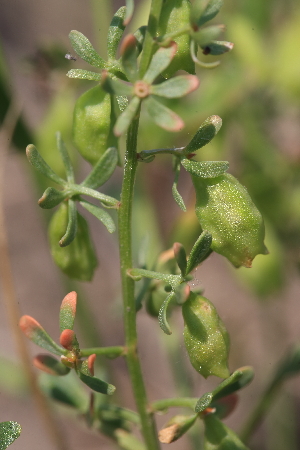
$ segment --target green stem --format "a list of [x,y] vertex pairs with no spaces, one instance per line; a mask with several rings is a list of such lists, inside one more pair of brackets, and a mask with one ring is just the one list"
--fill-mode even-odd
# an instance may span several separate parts
[[124,167],[124,174],[119,212],[119,240],[120,262],[123,299],[125,336],[127,351],[126,358],[134,396],[141,422],[143,436],[148,450],[159,450],[159,446],[155,424],[152,413],[149,412],[148,403],[140,363],[137,352],[136,308],[135,307],[135,281],[127,275],[127,271],[133,266],[132,257],[132,239],[131,232],[133,195],[134,191],[134,186],[137,164],[137,155],[136,151],[139,120],[137,117],[132,123],[128,131],[127,140],[127,146]]
[[121,346],[113,346],[109,347],[100,347],[81,349],[79,354],[83,357],[89,356],[93,354],[106,356],[107,357],[113,359],[111,358],[116,358],[120,356],[125,355],[126,351],[125,347]]
[[168,409],[171,407],[185,407],[190,408],[194,410],[197,402],[199,400],[198,398],[182,397],[181,398],[177,398],[163,399],[156,401],[151,404],[151,407],[153,411],[163,411]]

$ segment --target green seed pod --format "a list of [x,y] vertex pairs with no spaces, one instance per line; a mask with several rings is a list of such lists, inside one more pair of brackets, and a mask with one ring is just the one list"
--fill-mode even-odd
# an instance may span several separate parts
[[73,141],[83,158],[92,164],[95,165],[108,147],[108,139],[110,135],[110,131],[111,99],[110,95],[103,90],[99,84],[87,91],[79,97],[75,104],[73,120]]
[[214,375],[222,378],[226,378],[230,375],[227,362],[229,350],[229,335],[214,306],[208,299],[192,292],[182,307],[183,316],[185,324],[184,329],[184,341],[191,362],[193,366],[200,374],[206,378],[210,375]]
[[[188,26],[190,22],[190,16],[191,4],[189,0],[167,0],[163,3],[158,28],[158,36],[160,37],[172,33]],[[195,74],[195,65],[191,57],[190,50],[190,35],[186,33],[180,36],[179,36],[174,39],[178,46],[177,51],[172,61],[163,74],[164,78],[170,78],[177,70],[184,70],[191,74]]]
[[209,231],[212,235],[212,250],[224,256],[236,267],[244,266],[251,267],[252,261],[257,254],[267,254],[268,251],[264,244],[265,229],[262,217],[252,200],[245,187],[240,184],[236,178],[227,173],[215,178],[204,178],[192,176],[193,183],[196,191],[196,214],[201,226],[203,230]]
[[70,277],[83,281],[90,281],[93,277],[94,271],[98,264],[92,243],[90,238],[88,225],[86,221],[81,215],[77,213],[77,223],[78,223],[76,236],[70,245],[64,247],[60,247],[59,242],[66,230],[68,223],[68,207],[66,203],[62,203],[59,208],[52,217],[49,226],[49,238],[51,251],[54,261],[64,273]]

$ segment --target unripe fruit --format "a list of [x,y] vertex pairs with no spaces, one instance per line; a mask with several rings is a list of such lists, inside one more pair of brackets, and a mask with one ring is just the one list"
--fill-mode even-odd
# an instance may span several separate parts
[[[191,5],[190,0],[167,0],[163,3],[158,28],[158,35],[163,36],[181,29],[189,25]],[[177,51],[172,61],[163,74],[164,78],[170,78],[177,70],[184,70],[189,73],[194,74],[195,72],[195,66],[190,54],[190,37],[188,33],[182,35],[175,38],[174,40],[177,44]]]
[[99,84],[87,91],[79,97],[75,104],[73,120],[73,142],[84,159],[94,165],[108,148],[108,140],[110,133],[111,96],[103,90]]
[[196,191],[196,214],[202,228],[208,231],[212,234],[212,250],[224,256],[236,267],[244,266],[251,267],[252,261],[257,254],[267,254],[268,252],[264,244],[265,229],[262,217],[252,200],[245,187],[240,184],[236,178],[226,173],[216,178],[204,178],[192,176],[193,183]]
[[182,309],[184,321],[184,340],[190,360],[194,368],[202,375],[206,378],[210,375],[218,376],[222,378],[226,378],[230,375],[227,363],[229,350],[229,335],[223,323],[217,313],[216,309],[208,299],[192,292],[191,292],[187,300],[183,305]]
[[68,207],[66,203],[62,203],[59,208],[52,217],[49,226],[49,237],[51,252],[55,262],[65,274],[72,278],[78,279],[82,281],[89,281],[93,278],[94,271],[98,264],[92,243],[90,239],[89,230],[86,220],[81,215],[77,213],[78,224],[76,237],[71,244],[65,247],[60,247],[59,242],[66,230],[68,222]]

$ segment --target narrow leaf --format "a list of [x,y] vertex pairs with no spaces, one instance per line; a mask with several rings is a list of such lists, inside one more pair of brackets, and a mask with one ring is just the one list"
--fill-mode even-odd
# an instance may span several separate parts
[[167,297],[164,301],[159,311],[158,318],[159,323],[160,327],[164,332],[166,334],[171,336],[172,332],[167,319],[167,310],[170,303],[174,298],[175,297],[175,293],[173,290]]
[[198,130],[192,139],[189,143],[184,149],[184,153],[187,154],[191,153],[201,148],[207,144],[213,139],[220,129],[222,124],[222,120],[218,115],[214,115],[207,118],[200,126]]
[[103,223],[109,232],[112,233],[116,230],[115,224],[113,220],[109,214],[104,210],[101,208],[86,201],[81,201],[80,204],[87,210]]
[[193,91],[198,88],[199,84],[198,77],[191,75],[182,75],[172,78],[171,78],[166,81],[162,83],[151,86],[151,94],[167,98],[179,98]]
[[109,59],[115,60],[119,44],[123,34],[125,27],[124,19],[126,15],[126,7],[122,5],[114,15],[109,27],[107,37],[107,54]]
[[233,43],[225,41],[213,41],[206,45],[203,49],[203,54],[208,55],[208,54],[213,55],[220,55],[230,51],[233,49],[234,45]]
[[161,280],[172,286],[173,290],[174,289],[180,285],[182,281],[182,279],[181,275],[163,274],[165,273],[156,272],[143,269],[133,268],[129,270],[128,275],[134,277],[140,277],[138,276],[154,279]]
[[120,428],[117,428],[114,434],[115,438],[116,437],[118,445],[124,450],[146,450],[146,448],[142,442],[135,436],[129,432]]
[[54,182],[60,185],[64,186],[67,184],[66,181],[59,177],[50,167],[45,161],[40,154],[34,145],[31,144],[27,146],[26,150],[26,154],[29,161],[31,165],[43,175],[50,179]]
[[57,345],[36,320],[30,316],[26,315],[23,315],[20,320],[19,325],[21,329],[26,336],[28,338],[37,345],[50,352],[56,355],[60,356],[66,354],[66,350]]
[[101,186],[110,178],[116,167],[118,162],[118,152],[116,148],[110,146],[100,158],[90,173],[87,177],[81,184],[81,185],[92,189],[96,189]]
[[1,422],[0,425],[0,450],[4,450],[9,446],[20,436],[21,430],[21,426],[19,423],[12,421],[7,421],[5,422]]
[[213,396],[212,392],[211,392],[204,394],[197,402],[195,408],[195,412],[198,413],[202,412],[211,404],[213,397]]
[[122,43],[120,51],[122,56],[122,63],[127,79],[131,81],[136,81],[138,78],[137,54],[137,42],[135,36],[132,34],[128,34],[124,39]]
[[221,175],[227,171],[229,167],[229,163],[226,161],[207,161],[201,162],[190,160],[185,158],[181,160],[181,163],[186,170],[190,173],[197,176],[204,178],[212,178],[217,177]]
[[212,391],[213,397],[213,401],[217,400],[223,397],[225,397],[239,390],[249,384],[253,380],[254,374],[253,368],[249,366],[245,366],[237,370],[229,377],[222,382]]
[[92,376],[88,375],[84,373],[79,370],[78,373],[80,380],[93,390],[100,393],[104,394],[111,395],[115,392],[116,388],[112,385],[104,381]]
[[83,79],[88,80],[101,82],[102,74],[93,72],[91,71],[80,69],[72,69],[68,71],[66,75],[70,78],[77,79]]
[[158,438],[161,443],[169,444],[176,441],[192,427],[198,417],[197,413],[189,416],[183,415],[179,415],[175,416],[169,420],[159,432]]
[[209,44],[212,40],[216,39],[223,30],[224,32],[224,26],[222,25],[215,25],[204,28],[203,28],[198,31],[191,34],[192,39],[196,42],[198,43],[198,45],[202,47]]
[[33,363],[38,369],[43,371],[51,375],[58,376],[62,376],[67,375],[70,371],[70,369],[55,358],[50,355],[46,354],[41,354],[39,355],[38,355],[34,358]]
[[140,54],[143,48],[144,41],[147,28],[147,26],[142,26],[138,28],[134,34],[135,37],[137,41],[137,46],[138,54]]
[[238,450],[249,450],[235,433],[220,421],[216,414],[209,414],[204,416],[205,430],[204,449],[215,450],[225,449]]
[[179,176],[180,170],[180,164],[178,160],[177,160],[175,168],[175,176],[174,181],[172,187],[172,194],[174,199],[178,205],[184,212],[186,211],[186,207],[184,203],[183,199],[179,192],[177,187],[178,185]]
[[104,194],[93,189],[91,189],[81,185],[73,185],[72,195],[80,194],[89,196],[98,200],[109,207],[118,207],[119,203],[119,200]]
[[73,330],[74,323],[76,312],[77,298],[77,294],[74,290],[65,296],[61,304],[59,316],[60,329],[60,333],[61,332],[66,329],[70,329]]
[[149,66],[143,80],[150,84],[152,84],[155,79],[166,69],[174,57],[176,53],[177,49],[177,45],[174,41],[169,47],[165,47],[159,48],[153,56]]
[[[191,16],[193,24],[194,23],[199,27],[203,25],[205,23],[211,20],[217,15],[223,4],[223,0],[210,0],[205,4],[202,0],[198,0],[193,4]],[[203,8],[203,4],[205,5]]]
[[101,84],[103,89],[107,92],[118,96],[128,96],[133,95],[134,91],[132,86],[128,84],[126,84],[122,81],[116,78],[112,79],[107,75],[105,75],[102,80]]
[[76,204],[74,200],[70,199],[68,201],[68,222],[67,229],[64,235],[60,240],[59,243],[60,247],[65,247],[71,243],[75,238],[77,231],[77,213]]
[[133,97],[133,98],[129,103],[127,107],[118,118],[114,128],[114,132],[116,136],[120,136],[127,131],[128,128],[133,119],[137,112],[140,104],[140,99],[137,97]]
[[149,115],[156,124],[162,128],[168,131],[178,132],[184,127],[184,123],[182,119],[174,112],[155,99],[152,95],[145,100],[144,99],[143,104],[146,108]]
[[194,245],[189,256],[187,264],[186,274],[188,274],[196,268],[200,263],[204,261],[211,252],[212,235],[207,231],[203,231]]
[[67,198],[70,194],[68,191],[60,191],[52,187],[48,187],[45,191],[42,196],[39,200],[38,203],[41,208],[46,209],[50,209],[56,206]]
[[87,37],[86,37],[81,33],[75,30],[72,30],[69,35],[72,46],[77,54],[79,56],[85,61],[92,65],[92,66],[97,67],[103,69],[107,66],[105,62],[96,51],[90,42]]
[[185,250],[182,244],[181,244],[177,242],[173,244],[174,255],[179,268],[180,268],[182,276],[185,276],[187,267],[187,259]]
[[74,172],[72,164],[68,153],[65,144],[62,139],[61,134],[62,133],[58,132],[56,134],[56,139],[57,147],[59,151],[61,157],[66,171],[67,179],[69,183],[74,183]]
[[134,10],[134,0],[126,0],[126,16],[124,22],[125,25],[128,25],[132,17]]

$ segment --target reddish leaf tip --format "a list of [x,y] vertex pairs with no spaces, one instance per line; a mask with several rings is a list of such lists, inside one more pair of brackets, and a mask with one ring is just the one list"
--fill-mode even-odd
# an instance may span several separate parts
[[74,340],[76,340],[76,337],[74,331],[69,329],[64,329],[66,330],[63,330],[60,336],[60,344],[65,348],[68,350],[73,350],[74,344]]
[[29,338],[31,338],[32,334],[34,333],[36,329],[42,329],[41,325],[32,317],[28,315],[25,315],[20,318],[19,325],[24,334]]
[[88,368],[92,376],[94,376],[94,365],[96,358],[96,354],[93,354],[89,356],[87,360]]
[[40,370],[52,375],[56,375],[56,372],[48,366],[45,363],[45,359],[47,359],[48,355],[41,354],[34,357],[33,362],[34,366]]
[[124,39],[121,45],[120,50],[120,54],[123,55],[129,50],[134,48],[136,45],[137,41],[134,35],[132,34],[128,34]]
[[77,297],[77,293],[74,291],[72,291],[65,296],[61,304],[61,308],[59,309],[70,308],[72,312],[72,314],[74,317],[76,313]]
[[200,81],[197,76],[193,75],[186,75],[186,78],[188,78],[190,82],[190,88],[189,93],[195,90],[199,87],[200,83]]

